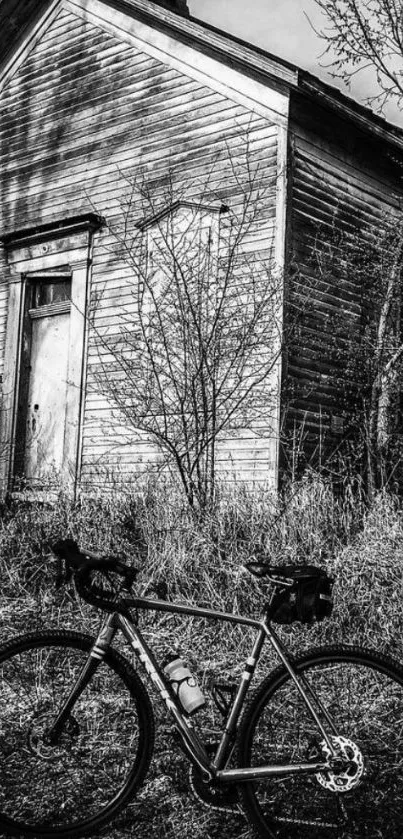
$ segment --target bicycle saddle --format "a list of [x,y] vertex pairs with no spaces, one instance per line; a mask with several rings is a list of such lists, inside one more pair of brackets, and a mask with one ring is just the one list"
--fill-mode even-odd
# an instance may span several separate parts
[[260,578],[266,577],[272,582],[277,585],[290,586],[296,581],[302,581],[311,578],[313,572],[317,572],[317,567],[310,565],[297,565],[299,566],[287,565],[282,566],[280,565],[272,566],[260,561],[252,561],[244,564],[248,571],[253,575]]

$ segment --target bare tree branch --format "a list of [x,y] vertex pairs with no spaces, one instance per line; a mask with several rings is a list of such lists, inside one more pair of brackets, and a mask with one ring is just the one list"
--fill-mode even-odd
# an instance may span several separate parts
[[374,83],[377,87],[377,92],[367,98],[367,103],[382,110],[389,101],[394,101],[400,108],[403,103],[403,18],[400,0],[314,0],[328,23],[320,30],[314,30],[326,43],[325,55],[329,56],[332,74],[349,84],[355,75],[371,67],[374,73]]

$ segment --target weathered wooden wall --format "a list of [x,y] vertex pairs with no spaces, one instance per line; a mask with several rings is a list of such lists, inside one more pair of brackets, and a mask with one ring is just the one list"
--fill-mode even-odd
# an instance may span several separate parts
[[[286,443],[284,453],[287,463],[299,458],[299,465],[316,464],[338,446],[349,431],[357,389],[354,374],[354,359],[349,358],[349,351],[363,326],[363,289],[358,275],[338,273],[337,230],[353,237],[360,232],[362,242],[375,235],[386,215],[401,207],[403,188],[401,161],[402,153],[357,127],[350,121],[296,93],[290,100],[288,231],[288,316],[297,320],[291,332],[283,378],[283,432]],[[315,252],[327,265],[321,276]],[[332,273],[332,248],[334,269]]]
[[[244,174],[240,174],[247,135],[249,164],[260,167],[260,185],[265,191],[264,213],[250,235],[250,246],[256,250],[256,258],[268,257],[272,244],[275,219],[277,173],[277,126],[154,57],[63,9],[5,86],[1,96],[0,160],[2,169],[1,188],[1,230],[5,233],[94,210],[107,218],[112,227],[122,222],[122,205],[130,192],[130,179],[143,175],[151,186],[156,203],[163,194],[170,170],[178,189],[197,202],[201,195],[230,202],[233,209],[241,205]],[[132,312],[131,268],[122,262],[118,244],[107,228],[95,237],[92,272],[92,319],[88,343],[87,388],[83,428],[82,473],[84,481],[93,469],[114,470],[129,474],[153,454],[148,442],[125,446],[126,433],[112,424],[110,404],[96,387],[104,335],[111,335]],[[228,439],[235,471],[238,467],[266,480],[276,444],[262,440],[257,446],[253,434],[246,434],[234,447]],[[1,339],[5,313],[6,280],[0,288],[0,367],[3,359]],[[144,210],[135,201],[130,210],[131,221],[137,221]]]

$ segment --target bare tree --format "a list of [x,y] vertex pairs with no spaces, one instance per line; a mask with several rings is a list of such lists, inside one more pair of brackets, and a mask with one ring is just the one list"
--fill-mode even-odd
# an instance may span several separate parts
[[381,110],[388,102],[394,101],[400,108],[403,102],[403,8],[400,0],[314,0],[328,21],[318,34],[327,44],[325,52],[330,58],[330,66],[334,76],[340,78],[349,85],[354,77],[363,71],[373,71],[377,90],[372,96],[368,97],[367,102]]
[[171,172],[159,189],[145,177],[128,180],[128,190],[121,207],[120,221],[109,224],[114,251],[130,278],[130,301],[119,313],[120,326],[112,331],[95,326],[100,299],[93,302],[93,322],[97,332],[98,360],[96,387],[102,392],[124,424],[133,430],[134,438],[154,441],[159,462],[177,471],[190,506],[204,508],[213,502],[217,473],[217,451],[224,437],[234,441],[247,429],[257,436],[270,435],[278,389],[277,363],[281,352],[282,278],[275,269],[271,245],[270,207],[273,202],[257,163],[253,164],[248,149],[230,161],[233,200],[227,202],[228,193],[213,188],[207,177],[201,186],[180,181],[177,172]]

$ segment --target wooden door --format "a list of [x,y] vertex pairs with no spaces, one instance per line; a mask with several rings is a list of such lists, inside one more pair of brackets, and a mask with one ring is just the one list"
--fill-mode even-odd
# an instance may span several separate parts
[[16,434],[14,474],[18,480],[31,487],[58,486],[63,467],[64,445],[66,426],[69,353],[71,279],[63,277],[39,278],[27,286],[21,357],[19,399]]
[[24,469],[25,478],[31,483],[56,476],[62,469],[66,411],[66,394],[68,362],[69,324],[69,312],[64,313],[35,317],[32,322],[30,369],[28,390]]

